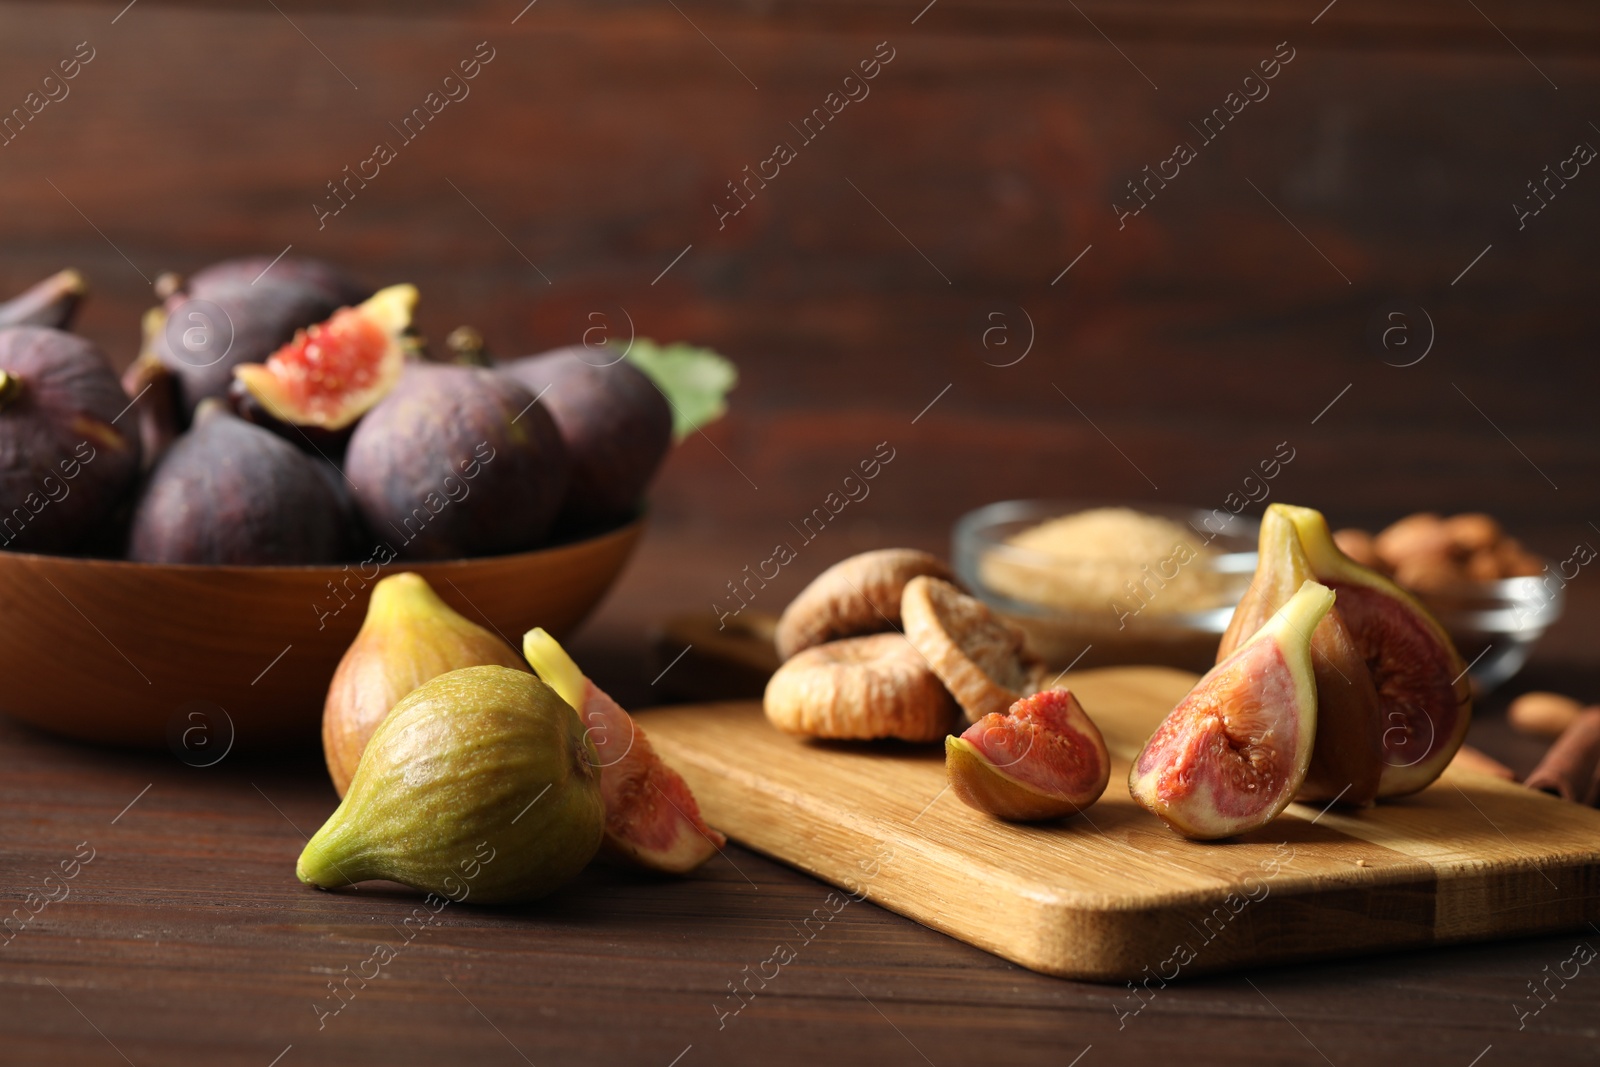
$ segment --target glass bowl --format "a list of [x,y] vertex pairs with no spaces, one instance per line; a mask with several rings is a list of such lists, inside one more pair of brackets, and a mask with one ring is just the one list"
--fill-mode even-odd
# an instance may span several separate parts
[[1050,500],[1021,500],[996,503],[972,511],[959,520],[953,532],[953,559],[960,580],[997,612],[1022,628],[1035,652],[1057,668],[1156,663],[1200,671],[1210,668],[1221,636],[1255,569],[1259,522],[1252,517],[1193,507],[1141,503],[1131,510],[1168,519],[1188,530],[1201,555],[1170,550],[1140,566],[1050,555],[1006,543],[1014,535],[1039,523],[1094,508],[1128,506],[1109,502]]
[[1459,583],[1441,591],[1414,592],[1448,631],[1481,693],[1487,693],[1516,674],[1522,667],[1538,640],[1562,613],[1564,602],[1564,582],[1544,576],[1535,576]]
[[[964,515],[953,530],[953,556],[958,577],[981,599],[1025,632],[1034,651],[1058,669],[1131,664],[1160,664],[1203,672],[1213,664],[1219,640],[1256,567],[1259,521],[1252,517],[1196,507],[1055,500],[1018,500],[991,504]],[[1563,611],[1565,584],[1546,575],[1461,583],[1440,591],[1413,591],[1449,633],[1482,694],[1503,683],[1522,667],[1538,640]],[[1105,506],[1124,506],[1183,525],[1210,553],[1174,567],[1159,557],[1135,574],[1120,566],[1043,554],[1007,544],[1009,537],[1045,521]],[[1171,588],[1181,577],[1186,589]]]

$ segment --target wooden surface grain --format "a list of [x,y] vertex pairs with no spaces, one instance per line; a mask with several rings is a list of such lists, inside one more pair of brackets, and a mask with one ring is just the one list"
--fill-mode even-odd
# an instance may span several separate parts
[[[59,895],[59,865],[86,841],[96,855],[67,884],[67,898],[48,904],[0,950],[0,1063],[1067,1063],[1091,1044],[1084,1062],[1593,1062],[1600,983],[1551,978],[1581,943],[1600,947],[1600,933],[1404,951],[1362,959],[1246,970],[1167,985],[1145,1002],[1127,989],[1042,977],[867,903],[849,903],[810,939],[801,930],[830,887],[735,845],[688,880],[661,880],[596,867],[546,905],[507,911],[448,907],[334,1017],[327,983],[361,971],[379,943],[396,946],[417,897],[375,887],[328,895],[300,886],[292,877],[302,841],[336,805],[318,756],[188,767],[173,755],[124,754],[71,745],[0,720],[0,854],[9,908],[24,907],[29,890]],[[653,625],[722,573],[726,549],[700,539],[649,531],[630,571],[573,647],[602,683],[639,708],[659,691],[640,653]],[[1600,623],[1600,597],[1577,596],[1567,621],[1508,691],[1556,685],[1600,691],[1590,637]],[[1503,725],[1504,693],[1480,713],[1470,740],[1526,772],[1533,756]],[[732,997],[782,943],[798,950],[755,996]]]
[[1190,691],[1198,676],[1165,668],[1119,667],[1067,672],[1055,683],[1073,690],[1105,735],[1113,756],[1110,786],[1083,817],[1031,825],[1007,824],[970,809],[949,791],[942,745],[814,744],[776,731],[754,701],[666,708],[652,717],[651,743],[686,776],[708,820],[740,843],[819,876],[847,896],[869,900],[1041,973],[1111,982],[1153,982],[1152,990],[1180,976],[1436,943],[1577,931],[1600,919],[1600,813],[1456,767],[1422,795],[1356,812],[1296,804],[1269,825],[1225,843],[1185,841],[1135,804],[1127,792],[1128,765],[1160,719]]
[[[82,40],[95,60],[0,153],[0,286],[12,292],[70,263],[95,285],[82,330],[125,363],[156,274],[243,253],[327,255],[378,281],[416,281],[430,337],[472,321],[507,355],[577,341],[600,313],[610,330],[711,344],[740,361],[731,417],[683,444],[667,464],[639,556],[575,645],[579,657],[630,707],[659,703],[672,677],[644,660],[653,626],[669,615],[712,607],[884,440],[897,457],[755,600],[774,611],[812,575],[849,552],[898,542],[944,551],[954,518],[996,498],[1050,495],[1221,506],[1281,440],[1297,449],[1269,498],[1323,506],[1335,523],[1379,524],[1415,508],[1492,510],[1535,549],[1559,561],[1600,522],[1592,268],[1600,205],[1587,168],[1520,230],[1511,202],[1593,132],[1587,105],[1600,78],[1594,14],[1585,1],[1258,3],[834,0],[425,4],[419,2],[0,3],[0,108],[13,108]],[[736,1014],[730,996],[827,897],[823,884],[734,846],[692,879],[671,883],[597,870],[545,907],[509,914],[449,909],[319,1030],[326,983],[360,967],[416,906],[400,893],[315,894],[292,881],[293,856],[335,799],[316,758],[195,768],[176,759],[79,747],[0,724],[0,888],[14,910],[86,842],[96,856],[0,950],[0,1062],[82,1064],[764,1063],[1217,1062],[1593,1063],[1600,984],[1588,966],[1560,985],[1574,937],[1420,951],[1174,983],[1151,998],[1036,975],[867,904],[849,904]],[[1487,703],[1470,740],[1525,773],[1540,749],[1504,727],[1503,699],[1525,687],[1600,697],[1600,581],[1586,568],[1527,672]],[[497,50],[471,90],[321,231],[311,207],[324,188],[485,39]],[[883,40],[898,50],[872,87],[722,231],[712,201]],[[1112,202],[1285,39],[1297,58],[1149,207],[1120,230]],[[1422,361],[1369,335],[1401,299],[1408,344],[1437,341]]]

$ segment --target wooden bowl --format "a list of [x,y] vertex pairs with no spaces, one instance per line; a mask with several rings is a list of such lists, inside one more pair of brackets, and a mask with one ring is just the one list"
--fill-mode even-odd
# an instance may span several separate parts
[[612,585],[634,548],[644,525],[642,519],[590,539],[513,555],[442,562],[296,567],[165,565],[0,552],[0,711],[45,730],[82,740],[125,747],[170,747],[184,761],[203,766],[232,751],[317,745],[323,699],[336,665],[362,623],[371,586],[386,575],[411,570],[424,576],[441,597],[468,618],[499,632],[516,648],[526,630],[539,625],[559,636],[576,626]]

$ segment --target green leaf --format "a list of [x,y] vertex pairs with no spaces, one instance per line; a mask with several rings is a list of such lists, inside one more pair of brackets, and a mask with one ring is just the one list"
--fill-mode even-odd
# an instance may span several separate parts
[[738,371],[730,361],[711,350],[680,342],[661,346],[648,339],[636,338],[627,353],[627,358],[650,378],[664,394],[673,410],[675,440],[681,440],[695,430],[721,417],[727,410],[726,395],[737,383]]

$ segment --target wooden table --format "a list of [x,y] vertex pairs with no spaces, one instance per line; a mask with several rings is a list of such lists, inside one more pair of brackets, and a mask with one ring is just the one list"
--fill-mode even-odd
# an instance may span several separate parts
[[[168,757],[92,750],[0,725],[1,857],[10,904],[76,854],[94,857],[0,952],[0,1062],[94,1064],[266,1064],[605,1063],[647,1064],[848,1063],[1083,1063],[1412,1063],[1595,1062],[1600,981],[1585,968],[1534,1016],[1529,988],[1555,971],[1581,940],[1600,947],[1600,932],[1254,971],[1169,985],[1139,1011],[1128,989],[1062,981],[1031,973],[866,903],[851,903],[807,943],[798,923],[826,898],[829,887],[734,845],[691,878],[670,881],[596,867],[546,904],[508,911],[449,906],[425,926],[413,921],[415,895],[376,888],[330,895],[299,886],[291,868],[304,839],[334,807],[334,796],[316,754],[195,769]],[[607,684],[640,706],[653,692],[641,651],[651,622],[688,604],[726,568],[726,549],[664,530],[655,533],[575,648]],[[1600,687],[1600,658],[1572,656],[1600,615],[1600,597],[1580,597],[1534,667],[1512,687],[1544,681]],[[1507,733],[1494,700],[1474,728],[1473,740],[1525,769],[1533,749]],[[782,941],[799,951],[743,1008],[730,994]],[[340,1008],[327,983],[376,972]],[[397,950],[381,967],[373,959],[378,943]]]
[[[886,439],[895,464],[759,597],[773,611],[824,565],[853,551],[901,542],[941,549],[957,515],[998,498],[1045,495],[1221,505],[1285,441],[1297,452],[1271,498],[1324,506],[1338,523],[1380,523],[1417,508],[1493,511],[1558,560],[1597,523],[1593,285],[1600,177],[1585,172],[1524,227],[1507,207],[1590,131],[1600,40],[1588,0],[1534,2],[1114,0],[820,0],[405,3],[106,0],[84,4],[0,3],[5,110],[86,40],[97,57],[0,155],[0,280],[8,293],[71,263],[96,285],[81,328],[125,364],[156,273],[246,253],[328,256],[381,282],[416,281],[429,337],[470,320],[502,355],[574,343],[595,323],[712,345],[738,358],[743,375],[729,419],[679,448],[656,491],[655,524],[635,564],[576,644],[579,657],[631,707],[658,701],[644,654],[649,627],[669,613],[706,609]],[[11,908],[78,852],[94,858],[0,949],[0,1064],[483,1064],[1050,1063],[1593,1063],[1600,1049],[1600,975],[1586,967],[1533,1016],[1531,994],[1589,934],[1245,973],[1172,985],[1119,1027],[1129,990],[1044,979],[866,904],[851,904],[734,1017],[728,995],[825,898],[827,887],[737,847],[683,882],[596,870],[546,905],[510,912],[449,907],[331,1017],[328,987],[395,943],[416,898],[375,890],[323,895],[295,883],[293,858],[335,800],[316,756],[192,769],[169,757],[89,750],[0,723],[0,891]],[[497,52],[472,89],[322,228],[312,206],[482,40]],[[883,40],[897,52],[871,89],[723,228],[712,207]],[[1136,217],[1119,221],[1128,188],[1280,45],[1297,51],[1272,88]],[[1600,579],[1585,568],[1563,624],[1516,683],[1600,697]],[[1538,748],[1506,731],[1495,698],[1474,727],[1473,742],[1526,771]],[[1371,332],[1398,321],[1408,342],[1439,339],[1422,363]]]

